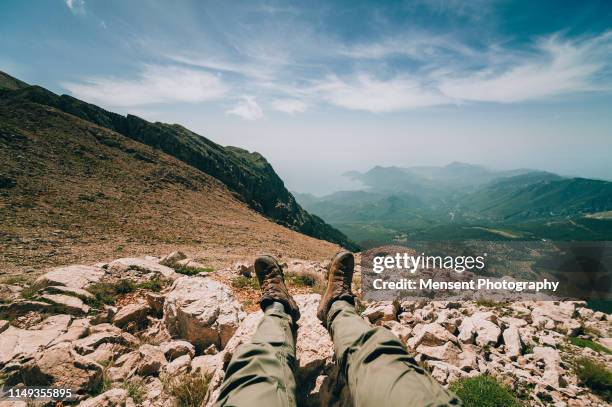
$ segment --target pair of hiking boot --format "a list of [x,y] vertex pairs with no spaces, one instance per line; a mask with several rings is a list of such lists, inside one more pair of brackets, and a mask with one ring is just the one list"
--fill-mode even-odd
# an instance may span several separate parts
[[[255,259],[255,270],[261,289],[262,295],[260,301],[260,306],[264,310],[274,302],[281,303],[295,323],[301,315],[298,306],[289,292],[285,284],[283,270],[276,260],[271,256],[266,255]],[[335,255],[329,267],[326,290],[321,299],[317,312],[317,316],[326,326],[328,313],[333,301],[344,300],[354,305],[354,295],[351,288],[354,266],[354,257],[352,253],[344,251]]]

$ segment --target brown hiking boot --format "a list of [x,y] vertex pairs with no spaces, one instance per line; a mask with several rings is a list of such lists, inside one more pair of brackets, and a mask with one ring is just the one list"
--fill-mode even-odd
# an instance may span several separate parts
[[354,257],[352,253],[344,251],[335,255],[330,265],[327,278],[328,282],[326,290],[321,299],[317,312],[317,316],[326,327],[327,323],[327,316],[332,303],[337,300],[344,300],[354,305],[354,295],[351,289],[354,265]]
[[294,323],[300,318],[300,312],[297,304],[289,293],[284,281],[284,275],[281,267],[273,257],[268,255],[257,257],[254,267],[261,289],[262,295],[260,301],[260,305],[263,311],[274,302],[278,302],[284,305],[285,311],[292,316]]

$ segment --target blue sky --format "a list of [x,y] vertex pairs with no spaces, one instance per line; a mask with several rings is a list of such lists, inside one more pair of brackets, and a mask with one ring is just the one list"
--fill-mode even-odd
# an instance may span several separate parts
[[455,160],[500,168],[535,167],[564,174],[612,179],[612,3],[608,1],[485,1],[423,0],[403,2],[271,2],[135,1],[53,0],[30,2],[7,0],[0,3],[0,70],[60,93],[67,93],[117,112],[137,114],[149,120],[179,123],[217,142],[258,151],[267,157],[292,191],[320,193],[354,187],[340,175],[347,170],[366,170],[375,165],[443,165]]

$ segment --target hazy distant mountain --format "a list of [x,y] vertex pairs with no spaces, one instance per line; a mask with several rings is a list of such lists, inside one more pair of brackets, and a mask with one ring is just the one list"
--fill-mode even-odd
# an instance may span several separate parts
[[377,166],[364,173],[353,171],[344,174],[352,179],[360,181],[374,191],[401,192],[411,192],[428,197],[433,196],[444,196],[449,192],[482,185],[496,179],[524,174],[533,171],[526,169],[520,169],[508,171],[494,171],[482,166],[456,162],[441,167],[425,166],[403,168],[399,167],[385,167]]
[[[494,171],[481,166],[455,162],[443,167],[375,167],[364,173],[354,171],[344,174],[365,184],[366,190],[340,192],[321,197],[299,195],[298,199],[307,210],[318,215],[358,241],[371,240],[385,241],[409,238],[418,239],[491,238],[522,238],[605,239],[612,238],[612,225],[608,211],[612,210],[612,182],[579,178],[566,178],[547,172],[524,169],[505,171]],[[596,217],[588,214],[603,214]]]

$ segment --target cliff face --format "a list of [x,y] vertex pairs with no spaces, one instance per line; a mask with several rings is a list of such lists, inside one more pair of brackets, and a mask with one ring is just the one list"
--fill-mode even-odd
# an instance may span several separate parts
[[[133,115],[124,116],[110,112],[67,95],[59,96],[41,87],[28,85],[0,72],[0,98],[6,103],[30,102],[55,108],[97,125],[111,130],[161,151],[221,181],[243,201],[256,211],[282,225],[313,237],[339,244],[348,249],[354,250],[358,248],[355,244],[348,240],[344,234],[327,224],[321,219],[308,213],[299,205],[270,165],[262,155],[233,147],[223,147],[179,125],[160,123],[152,123]],[[1,86],[5,83],[11,86]]]

